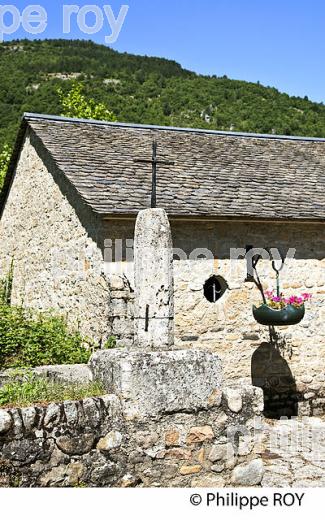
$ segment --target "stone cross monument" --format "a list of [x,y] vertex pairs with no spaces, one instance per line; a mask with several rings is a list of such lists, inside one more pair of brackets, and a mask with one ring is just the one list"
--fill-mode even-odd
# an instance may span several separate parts
[[135,233],[135,339],[133,347],[128,350],[124,348],[98,351],[91,358],[90,365],[94,378],[102,382],[107,392],[118,395],[126,420],[137,419],[144,421],[150,417],[160,417],[165,414],[206,409],[221,405],[222,370],[220,360],[216,354],[194,350],[174,350],[174,294],[172,240],[168,217],[163,209],[152,208],[140,212],[137,219]]
[[174,343],[174,296],[172,240],[170,226],[166,212],[162,209],[147,209],[139,213],[136,224],[134,246],[135,268],[135,336],[134,349],[145,351],[156,350],[171,350]]

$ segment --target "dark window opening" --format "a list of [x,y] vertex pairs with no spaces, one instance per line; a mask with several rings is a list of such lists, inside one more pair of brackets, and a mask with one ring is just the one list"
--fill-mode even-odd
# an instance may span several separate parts
[[212,303],[215,303],[222,298],[228,288],[227,283],[222,277],[218,276],[212,276],[205,282],[204,287],[204,295],[207,300]]

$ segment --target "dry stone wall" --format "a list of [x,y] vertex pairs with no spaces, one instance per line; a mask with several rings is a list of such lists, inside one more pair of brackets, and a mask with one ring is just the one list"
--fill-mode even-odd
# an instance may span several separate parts
[[249,387],[244,389],[229,389],[220,394],[219,402],[210,409],[199,409],[192,413],[178,411],[153,417],[124,418],[123,403],[116,395],[107,395],[100,398],[91,398],[76,402],[68,402],[26,408],[0,409],[0,482],[2,486],[105,487],[191,487],[223,487],[228,485],[259,486],[264,474],[259,431],[255,437],[250,435],[261,413],[262,399],[260,390]]

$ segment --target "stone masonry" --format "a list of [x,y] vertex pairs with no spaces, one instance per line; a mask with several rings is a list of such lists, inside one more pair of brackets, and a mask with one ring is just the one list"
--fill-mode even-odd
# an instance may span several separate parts
[[37,486],[46,487],[212,487],[260,485],[264,474],[264,468],[261,456],[261,436],[250,437],[256,425],[254,421],[260,416],[263,403],[261,392],[257,389],[250,387],[243,389],[232,389],[218,392],[213,402],[195,407],[191,413],[175,408],[171,414],[160,409],[155,416],[146,414],[125,418],[125,400],[115,395],[107,395],[100,398],[91,398],[76,402],[67,402],[42,406],[38,405],[27,408],[0,410],[0,484],[4,486],[33,487]]

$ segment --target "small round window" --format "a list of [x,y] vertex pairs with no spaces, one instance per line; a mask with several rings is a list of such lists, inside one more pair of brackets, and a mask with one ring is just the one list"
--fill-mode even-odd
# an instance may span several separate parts
[[225,293],[228,288],[227,283],[222,277],[218,276],[212,276],[204,283],[204,295],[207,300],[212,303],[215,303],[220,300]]

